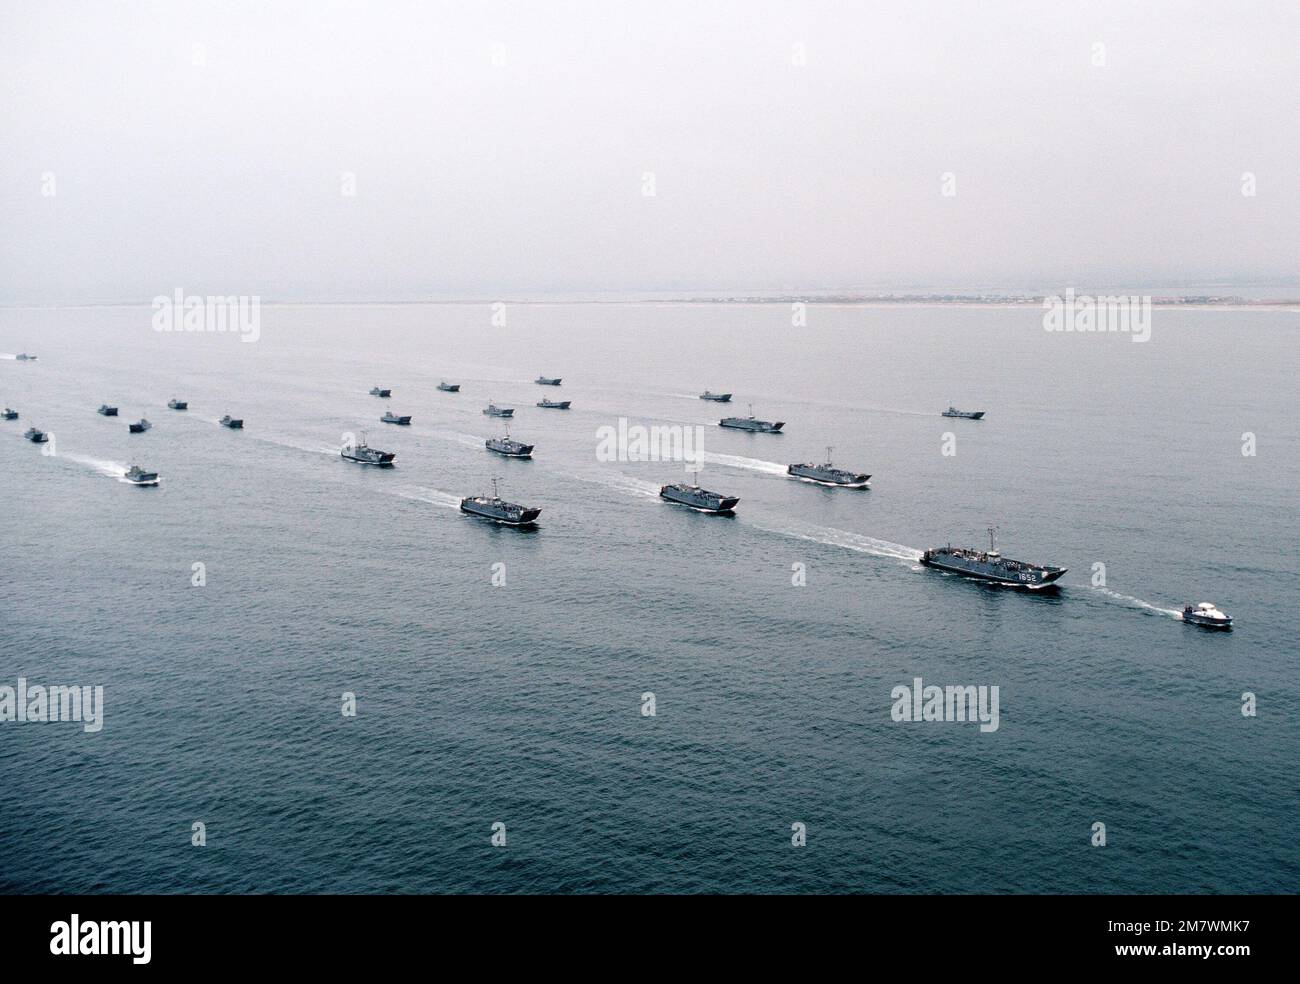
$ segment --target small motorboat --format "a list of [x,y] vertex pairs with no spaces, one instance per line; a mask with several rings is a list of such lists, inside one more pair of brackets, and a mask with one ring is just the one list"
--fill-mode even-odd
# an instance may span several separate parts
[[46,443],[49,439],[48,434],[34,427],[27,429],[24,435],[25,438],[35,443]]
[[391,389],[378,387],[374,387],[368,392],[373,396],[387,398],[391,396]]
[[188,409],[188,402],[172,398],[174,399],[169,400],[167,405],[170,409],[183,411]]
[[108,417],[116,417],[119,413],[119,408],[105,404],[101,404],[97,410],[98,414]]
[[36,356],[25,353],[21,353],[16,356],[17,361],[36,361],[38,357]]
[[152,425],[147,419],[142,418],[141,420],[135,423],[130,423],[128,426],[130,433],[142,433],[151,429]]
[[18,411],[6,407],[2,413],[0,413],[0,419],[9,420],[16,420],[20,417]]
[[951,406],[941,414],[941,416],[978,420],[984,416],[986,411],[967,411],[959,410]]
[[392,413],[390,409],[384,413],[380,418],[382,422],[400,425],[410,425],[412,419],[411,415],[399,415]]
[[538,385],[553,386],[560,386],[562,381],[560,377],[549,377],[539,376],[535,381]]
[[732,393],[713,393],[707,390],[698,397],[703,400],[725,403],[731,401]]
[[142,486],[155,486],[159,484],[159,477],[157,472],[146,472],[137,465],[133,464],[124,476],[124,480],[132,484]]
[[438,384],[437,389],[444,392],[448,392],[452,393],[459,392],[461,387],[460,384],[449,383],[445,381],[442,381]]
[[570,409],[571,401],[567,400],[561,401],[555,401],[547,399],[542,399],[536,405],[536,407],[566,410]]
[[499,407],[492,403],[490,403],[482,412],[486,415],[501,417],[512,417],[514,412],[514,408],[503,407]]
[[233,418],[229,415],[225,415],[219,421],[220,425],[232,429],[242,429],[244,425],[243,419],[239,419]]
[[1221,611],[1213,603],[1202,602],[1194,607],[1189,604],[1185,606],[1182,612],[1182,619],[1191,624],[1214,629],[1230,629],[1232,625],[1232,617]]

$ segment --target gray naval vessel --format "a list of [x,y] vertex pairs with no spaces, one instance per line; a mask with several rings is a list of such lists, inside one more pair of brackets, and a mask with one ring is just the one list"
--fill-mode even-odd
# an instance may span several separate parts
[[372,388],[369,392],[370,395],[383,398],[387,398],[391,396],[391,389],[383,388],[377,386]]
[[553,386],[557,387],[561,385],[562,379],[558,377],[549,377],[539,376],[535,381],[537,385]]
[[231,429],[242,429],[244,425],[243,419],[239,418],[233,418],[227,414],[222,417],[219,422],[220,425]]
[[441,381],[436,388],[441,391],[455,393],[460,391],[460,384],[449,383],[445,381]]
[[145,418],[141,418],[141,420],[135,423],[128,423],[129,433],[142,433],[147,431],[152,428],[152,424]]
[[665,485],[660,489],[660,497],[671,502],[685,505],[699,511],[720,514],[731,514],[739,501],[739,497],[729,496],[700,488],[697,475],[696,483],[690,484],[680,483]]
[[986,411],[967,411],[959,410],[952,406],[941,414],[942,416],[977,420],[981,419],[985,415]]
[[822,464],[789,464],[787,471],[789,475],[827,485],[854,488],[867,488],[870,478],[869,474],[857,473],[834,467],[831,462],[832,447],[827,446],[827,461]]
[[490,438],[485,441],[486,448],[507,457],[522,458],[531,458],[533,446],[511,439],[507,427],[505,437]]
[[167,404],[168,408],[181,411],[188,410],[188,402],[173,398]]
[[46,443],[49,439],[48,434],[34,427],[27,429],[24,435],[26,439],[35,443]]
[[542,511],[540,507],[529,507],[507,502],[498,496],[498,478],[492,478],[493,492],[492,496],[475,496],[462,499],[460,507],[464,512],[504,524],[514,526],[528,526],[533,524]]
[[513,417],[514,409],[506,407],[499,407],[490,402],[488,406],[483,410],[483,414],[493,416],[506,418]]
[[143,486],[157,486],[159,483],[159,475],[155,472],[148,472],[142,469],[137,465],[133,464],[126,474],[124,475],[124,479],[132,484]]
[[8,407],[7,407],[5,407],[3,413],[0,413],[0,419],[9,420],[15,420],[19,418],[19,412]]
[[546,408],[566,410],[570,409],[571,404],[570,400],[555,401],[544,398],[537,402],[536,406],[540,408]]
[[104,416],[118,416],[119,412],[119,408],[105,404],[101,404],[97,410],[97,413]]
[[968,548],[955,548],[950,545],[926,550],[920,559],[923,565],[977,579],[1034,590],[1050,586],[1066,573],[1066,568],[1034,564],[1004,558],[995,548],[995,528],[989,527],[990,547],[987,552]]
[[365,465],[370,465],[383,468],[392,467],[396,452],[388,452],[370,448],[366,443],[364,433],[361,439],[345,445],[340,452],[341,458]]
[[771,433],[779,433],[784,426],[784,422],[779,421],[775,422],[759,420],[755,417],[751,405],[749,417],[733,417],[723,418],[719,423],[720,427],[739,429],[752,432]]
[[698,396],[700,399],[708,401],[725,403],[731,401],[732,393],[713,393],[707,390]]
[[412,419],[411,415],[398,415],[393,413],[391,409],[387,409],[385,413],[380,418],[382,422],[406,426],[410,424]]

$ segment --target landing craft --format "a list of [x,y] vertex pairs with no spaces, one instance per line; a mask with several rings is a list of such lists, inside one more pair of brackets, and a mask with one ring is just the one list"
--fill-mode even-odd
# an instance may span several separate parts
[[950,545],[926,550],[919,559],[923,565],[973,578],[1031,590],[1038,590],[1052,585],[1066,573],[1067,569],[1060,567],[1034,564],[1004,558],[995,548],[995,528],[989,527],[990,547],[988,551],[981,551],[971,548],[955,548]]
[[702,489],[697,482],[691,484],[679,483],[664,485],[660,491],[660,497],[670,502],[685,505],[698,511],[715,514],[731,515],[740,498]]
[[160,480],[158,473],[145,471],[137,465],[133,464],[127,473],[125,474],[124,479],[132,484],[139,486],[154,486],[158,485]]
[[361,464],[384,468],[393,467],[396,452],[383,451],[369,447],[363,434],[360,440],[344,446],[339,453],[342,458]]
[[486,448],[507,457],[522,458],[527,459],[531,457],[534,446],[510,439],[508,427],[505,436],[501,438],[490,438],[485,441]]
[[475,496],[462,499],[460,507],[463,512],[511,526],[531,526],[543,510],[539,507],[528,507],[506,501],[500,498],[498,492],[498,478],[492,478],[493,492],[492,496]]
[[827,461],[822,464],[790,464],[787,469],[788,475],[826,485],[861,489],[868,487],[870,474],[856,473],[834,467],[831,462],[832,447],[827,446]]
[[753,414],[751,405],[749,417],[732,417],[724,418],[718,423],[722,427],[761,433],[779,433],[785,424],[780,421],[774,422],[757,419]]

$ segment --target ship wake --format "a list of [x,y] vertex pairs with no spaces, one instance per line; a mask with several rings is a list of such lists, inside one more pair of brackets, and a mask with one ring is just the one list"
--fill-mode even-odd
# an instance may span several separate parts
[[57,456],[93,469],[102,475],[125,482],[128,469],[127,466],[108,460],[95,458],[78,454],[65,452]]
[[417,434],[433,436],[438,439],[451,441],[467,447],[481,450],[484,446],[484,438],[458,432],[440,429],[434,430],[419,429],[414,429]]
[[787,474],[786,466],[773,462],[740,456],[703,452],[702,457],[704,462],[733,468],[751,470],[767,474],[783,476]]
[[460,498],[444,491],[420,486],[405,486],[392,490],[392,494],[402,498],[448,508],[459,509],[461,500]]
[[1182,618],[1181,611],[1156,605],[1135,597],[1119,593],[1104,587],[1091,586],[1093,590],[1110,598],[1130,606],[1139,608],[1178,619]]
[[900,544],[852,532],[826,527],[795,527],[754,523],[755,527],[774,534],[864,553],[874,556],[913,563],[920,560],[923,551]]

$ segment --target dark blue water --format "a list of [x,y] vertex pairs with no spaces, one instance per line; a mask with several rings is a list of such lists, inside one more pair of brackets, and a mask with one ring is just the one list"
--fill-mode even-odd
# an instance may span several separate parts
[[[1156,310],[1151,341],[1044,333],[1038,310],[814,306],[800,328],[783,305],[511,305],[507,327],[493,327],[488,306],[264,307],[261,341],[151,332],[146,307],[3,311],[0,352],[37,351],[34,364],[0,359],[0,399],[23,414],[0,429],[0,682],[104,685],[105,722],[97,735],[68,724],[0,722],[0,889],[47,892],[394,892],[471,891],[1280,892],[1300,889],[1296,646],[1297,322],[1294,312]],[[705,387],[735,391],[737,410],[788,422],[780,437],[706,429],[705,486],[742,497],[735,519],[699,515],[659,501],[657,485],[686,477],[683,464],[598,462],[595,428],[616,422],[716,424],[720,409],[693,396]],[[997,590],[919,568],[917,551],[944,542],[979,544],[992,524],[1007,555],[1070,567],[1059,594]],[[1000,727],[891,721],[891,689],[919,675],[928,683],[1000,686]],[[457,512],[458,497],[485,491],[496,474],[506,497],[545,508],[536,532],[491,527]],[[874,474],[871,491],[830,490],[786,479],[785,462],[819,460],[830,443],[837,463]],[[489,399],[519,407],[511,433],[538,446],[534,462],[500,460],[480,446],[500,426],[479,412]],[[340,435],[361,430],[399,455],[391,473],[340,461]],[[1183,602],[1215,601],[1239,622],[1230,635],[1196,630],[1175,618]],[[534,409],[540,373],[563,376],[570,413]],[[392,409],[415,416],[411,429],[382,426],[371,385],[393,387]],[[136,489],[117,478],[134,461],[164,474],[160,489]],[[54,457],[19,437],[31,423],[55,433]],[[978,424],[938,416],[949,403],[989,410]],[[214,424],[227,411],[248,421],[242,434]],[[790,846],[794,821],[807,823],[808,847]],[[1108,846],[1089,846],[1093,822],[1106,823]],[[207,847],[190,846],[192,822],[206,823]],[[1257,694],[1258,717],[1242,717],[1242,692]],[[340,714],[342,692],[357,694],[357,717]],[[102,401],[122,405],[118,421],[93,414]],[[157,425],[143,436],[125,430],[141,414]],[[171,395],[192,401],[188,415],[164,409]],[[458,396],[433,389],[443,376],[464,384]],[[640,715],[642,693],[656,694],[657,716]],[[488,842],[496,821],[507,824],[506,847]],[[207,586],[191,586],[192,564],[206,564]],[[1243,432],[1256,434],[1257,455],[1241,455]],[[1106,565],[1106,590],[1092,585],[1094,563]],[[956,456],[940,454],[945,431],[956,435]]]

